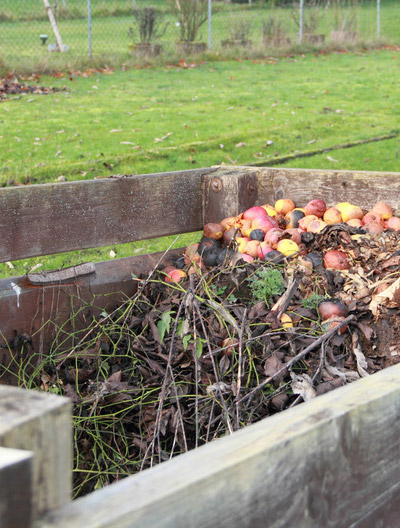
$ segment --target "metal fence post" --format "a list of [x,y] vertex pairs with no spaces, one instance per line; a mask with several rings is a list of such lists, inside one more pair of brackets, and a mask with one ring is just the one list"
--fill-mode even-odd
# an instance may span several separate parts
[[304,8],[304,0],[300,0],[300,9],[299,18],[300,16],[299,25],[299,42],[302,43],[303,37],[303,18],[304,12],[303,14]]
[[381,33],[381,17],[380,4],[380,0],[377,0],[377,35],[378,39],[380,39]]
[[212,0],[208,0],[208,49],[211,49],[212,47]]
[[88,55],[91,59],[92,57],[92,27],[91,8],[91,0],[88,0],[87,4],[88,16]]

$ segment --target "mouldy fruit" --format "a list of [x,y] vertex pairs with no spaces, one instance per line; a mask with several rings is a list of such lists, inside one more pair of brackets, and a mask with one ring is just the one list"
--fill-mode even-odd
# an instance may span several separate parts
[[280,239],[283,233],[283,230],[279,228],[275,228],[270,230],[265,234],[265,236],[264,241],[270,244],[271,244],[272,247],[276,246],[276,245]]
[[307,228],[307,231],[313,233],[318,233],[322,231],[326,226],[327,225],[323,220],[319,219],[318,219],[310,222]]
[[340,316],[344,318],[348,316],[348,307],[342,302],[338,299],[332,298],[333,299],[322,300],[318,305],[318,312],[320,317],[323,321],[328,319],[333,316]]
[[380,214],[376,212],[370,211],[363,216],[362,221],[363,224],[368,224],[366,223],[373,222],[382,223],[383,221],[382,217]]
[[326,224],[331,225],[337,223],[341,223],[342,221],[342,217],[340,211],[335,207],[331,207],[326,210],[323,216],[323,219]]
[[220,223],[207,223],[204,227],[204,237],[209,238],[217,240],[222,238],[224,229],[223,228]]
[[323,200],[317,199],[312,199],[305,207],[305,211],[306,215],[314,215],[318,217],[318,218],[322,218],[327,208],[326,204]]
[[275,202],[275,203],[274,207],[276,212],[284,216],[295,208],[295,206],[294,202],[290,199],[280,199]]
[[259,229],[253,229],[250,233],[249,237],[251,241],[252,240],[256,240],[260,242],[264,240],[265,234],[263,230]]
[[373,222],[369,222],[363,226],[366,231],[370,234],[380,234],[384,229],[383,225],[381,223]]
[[181,269],[176,268],[169,271],[165,279],[166,282],[178,282],[187,276],[185,272]]
[[212,247],[209,247],[204,249],[202,253],[202,260],[204,265],[208,267],[216,266],[219,253],[221,248],[216,246]]
[[342,270],[346,270],[350,268],[346,253],[340,250],[332,250],[327,251],[324,256],[324,265],[326,269]]
[[300,209],[294,209],[285,215],[285,219],[287,228],[297,228],[299,225],[299,220],[305,216],[304,212],[299,210]]
[[277,250],[273,250],[271,251],[266,253],[263,260],[266,262],[269,262],[273,264],[278,264],[282,263],[284,259],[284,255],[278,251]]
[[277,250],[285,256],[287,257],[292,255],[298,252],[299,251],[299,247],[296,243],[291,240],[287,239],[282,239],[284,240],[279,241],[277,245]]
[[295,243],[299,245],[301,242],[301,234],[299,230],[294,228],[290,228],[292,229],[285,229],[287,230],[283,231],[282,236],[289,235],[291,240],[295,242]]
[[371,211],[376,212],[380,214],[383,220],[386,220],[390,218],[393,214],[392,207],[388,204],[385,202],[377,202],[379,203],[375,204]]
[[306,215],[306,216],[299,220],[298,225],[299,223],[299,228],[304,229],[302,230],[307,231],[310,223],[315,220],[318,220],[318,217],[314,215]]
[[323,257],[321,253],[313,252],[309,252],[304,258],[312,263],[314,269],[315,268],[316,268],[323,265]]
[[225,231],[230,229],[231,228],[236,226],[238,219],[237,217],[227,217],[220,222],[220,224]]

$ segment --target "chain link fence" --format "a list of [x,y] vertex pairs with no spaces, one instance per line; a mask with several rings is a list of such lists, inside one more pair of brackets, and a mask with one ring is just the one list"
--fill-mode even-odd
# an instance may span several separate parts
[[278,49],[290,49],[300,44],[315,46],[338,46],[351,44],[368,45],[379,40],[392,44],[400,43],[400,2],[396,0],[324,0],[235,0],[227,1],[203,0],[2,0],[0,6],[0,57],[9,63],[25,57],[33,62],[45,59],[52,53],[59,53],[62,46],[68,57],[102,56],[121,60],[131,55],[136,56],[178,53],[184,56],[208,49],[220,53],[229,49],[254,50],[266,54]]

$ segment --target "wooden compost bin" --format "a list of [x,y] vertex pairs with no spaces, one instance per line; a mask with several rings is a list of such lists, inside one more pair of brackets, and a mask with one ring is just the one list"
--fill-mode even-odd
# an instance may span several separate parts
[[[70,503],[72,442],[69,401],[62,397],[14,388],[12,373],[2,377],[0,387],[0,524],[1,528],[144,527],[196,528],[201,527],[399,527],[400,503],[400,364],[273,416],[223,438]],[[367,208],[382,199],[400,211],[400,173],[384,173],[238,167],[216,167],[205,169],[77,182],[1,189],[0,262],[200,230],[205,223],[234,215],[250,206],[290,196],[300,207],[316,196],[330,204],[347,200]],[[0,331],[2,364],[8,364],[12,351],[3,345],[25,334],[33,337],[32,348],[43,355],[54,337],[57,327],[46,322],[64,323],[86,300],[100,309],[111,309],[122,297],[133,294],[136,286],[130,275],[153,269],[161,255],[147,255],[82,266],[68,272],[0,280]]]

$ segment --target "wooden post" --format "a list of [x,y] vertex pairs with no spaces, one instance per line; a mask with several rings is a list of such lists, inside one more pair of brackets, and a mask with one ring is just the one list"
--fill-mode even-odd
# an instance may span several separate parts
[[58,29],[57,23],[54,16],[50,5],[49,4],[48,0],[43,0],[51,26],[55,35],[56,41],[60,52],[65,52],[67,48],[64,45],[62,41],[61,36]]
[[[0,446],[10,448],[32,451],[34,457],[32,479],[32,514],[34,518],[50,509],[60,506],[70,500],[71,491],[72,461],[72,430],[70,420],[70,405],[69,399],[38,391],[28,391],[13,387],[0,385]],[[25,484],[22,480],[20,484],[22,496]],[[16,526],[25,528],[26,524],[20,524]]]
[[32,463],[33,457],[31,452],[12,449],[0,448],[0,524],[1,528],[20,528],[18,527],[30,528],[32,521]]

